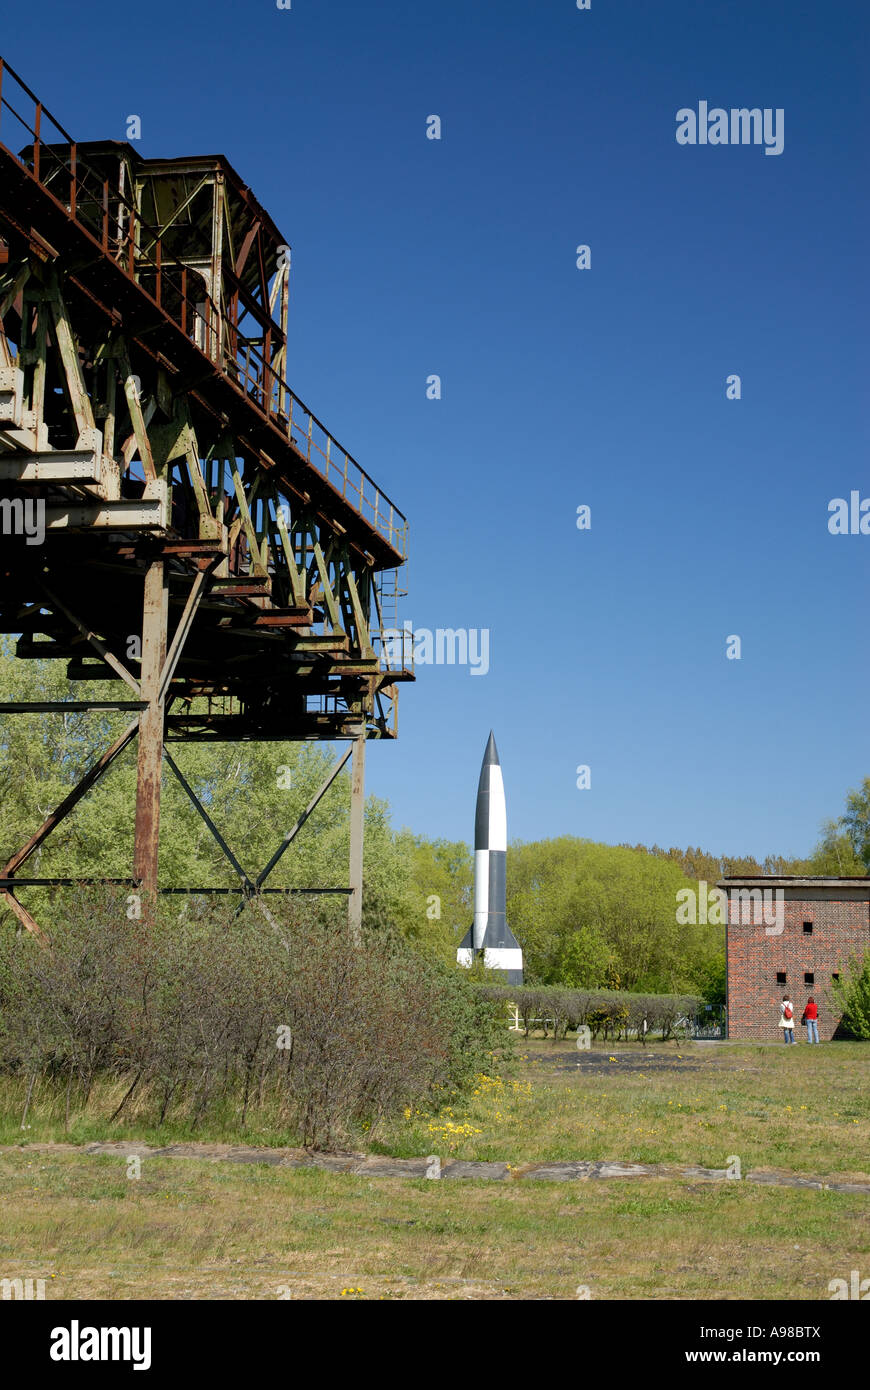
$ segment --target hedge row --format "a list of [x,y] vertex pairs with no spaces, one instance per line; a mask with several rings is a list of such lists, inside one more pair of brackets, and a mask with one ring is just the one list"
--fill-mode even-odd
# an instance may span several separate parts
[[575,1030],[585,1025],[590,1027],[594,1040],[601,1035],[604,1041],[637,1037],[642,1041],[657,1029],[663,1041],[675,1036],[679,1029],[678,1021],[685,1016],[691,1017],[703,1007],[703,1001],[693,995],[671,995],[632,993],[621,991],[574,989],[558,986],[530,986],[480,985],[484,998],[516,1007],[527,1037],[534,1020],[543,1020],[545,1036],[552,1027],[554,1037],[564,1037],[569,1029]]

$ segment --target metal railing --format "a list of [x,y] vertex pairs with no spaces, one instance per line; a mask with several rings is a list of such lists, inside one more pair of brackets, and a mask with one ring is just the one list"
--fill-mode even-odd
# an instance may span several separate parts
[[142,219],[134,202],[80,158],[77,144],[12,68],[0,56],[0,141],[9,154],[32,175],[119,266],[222,372],[266,418],[280,427],[293,447],[339,496],[404,558],[407,552],[407,520],[399,509],[290,388],[254,340],[245,337],[236,324],[224,321],[201,276],[173,256],[164,256],[161,232]]

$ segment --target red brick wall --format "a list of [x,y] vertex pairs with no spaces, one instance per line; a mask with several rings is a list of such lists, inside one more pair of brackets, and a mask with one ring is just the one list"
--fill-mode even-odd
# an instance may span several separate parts
[[[819,1010],[819,1038],[831,1039],[839,1022],[831,987],[831,974],[846,971],[850,957],[861,959],[870,945],[870,897],[866,889],[821,890],[783,888],[783,931],[780,935],[766,933],[765,924],[743,924],[734,889],[729,888],[728,965],[728,1029],[730,1038],[782,1039],[778,1021],[782,995],[788,993],[794,1007],[797,1040],[806,1039],[806,1031],[800,1028],[800,1018],[809,995],[813,995]],[[803,934],[803,921],[813,921],[813,934]],[[814,972],[814,984],[804,983],[804,972]],[[784,970],[787,984],[777,984],[776,975]],[[773,917],[772,905],[767,916]]]

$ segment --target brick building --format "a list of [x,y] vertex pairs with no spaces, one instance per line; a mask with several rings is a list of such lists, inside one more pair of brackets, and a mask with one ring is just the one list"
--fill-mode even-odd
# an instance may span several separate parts
[[831,988],[832,980],[847,969],[850,958],[862,959],[870,944],[870,877],[725,877],[718,885],[728,896],[727,959],[728,1037],[780,1040],[779,1005],[786,992],[794,1004],[796,1029],[808,997],[812,994],[819,1009],[819,1035],[822,1040],[833,1038],[840,1020]]

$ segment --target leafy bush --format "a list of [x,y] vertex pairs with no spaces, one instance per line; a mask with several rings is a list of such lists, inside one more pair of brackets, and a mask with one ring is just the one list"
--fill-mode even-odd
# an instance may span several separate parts
[[851,959],[845,977],[833,982],[833,990],[838,1008],[841,1012],[841,1028],[851,1037],[861,1040],[870,1040],[870,950],[861,961]]
[[[691,995],[662,995],[600,990],[573,990],[558,986],[528,986],[482,985],[477,988],[488,999],[517,1007],[527,1037],[533,1020],[552,1020],[556,1038],[585,1025],[591,1028],[593,1039],[602,1034],[604,1042],[634,1036],[642,1040],[657,1029],[663,1041],[674,1035],[680,1018],[697,1012],[702,1001]],[[646,1034],[643,1027],[644,1019],[647,1024]]]
[[475,993],[462,970],[416,951],[398,932],[364,929],[362,949],[351,947],[343,914],[331,904],[285,904],[265,917],[252,905],[236,919],[228,909],[190,905],[180,914],[162,902],[152,922],[127,920],[123,902],[103,892],[81,892],[48,951],[28,936],[0,931],[0,1066],[33,1080],[40,1076],[64,1079],[68,1123],[72,1098],[85,1105],[97,1074],[123,1078],[127,1090],[110,1119],[146,1096],[146,1111],[160,1124],[171,1111],[183,1114],[195,1128],[204,1118],[237,1105],[237,1121],[244,1126],[250,1109],[270,1097],[306,1145],[329,1148],[345,1140],[359,1124],[369,1130],[403,1107],[458,1092],[488,1065],[493,1047],[506,1043],[497,1005]]

